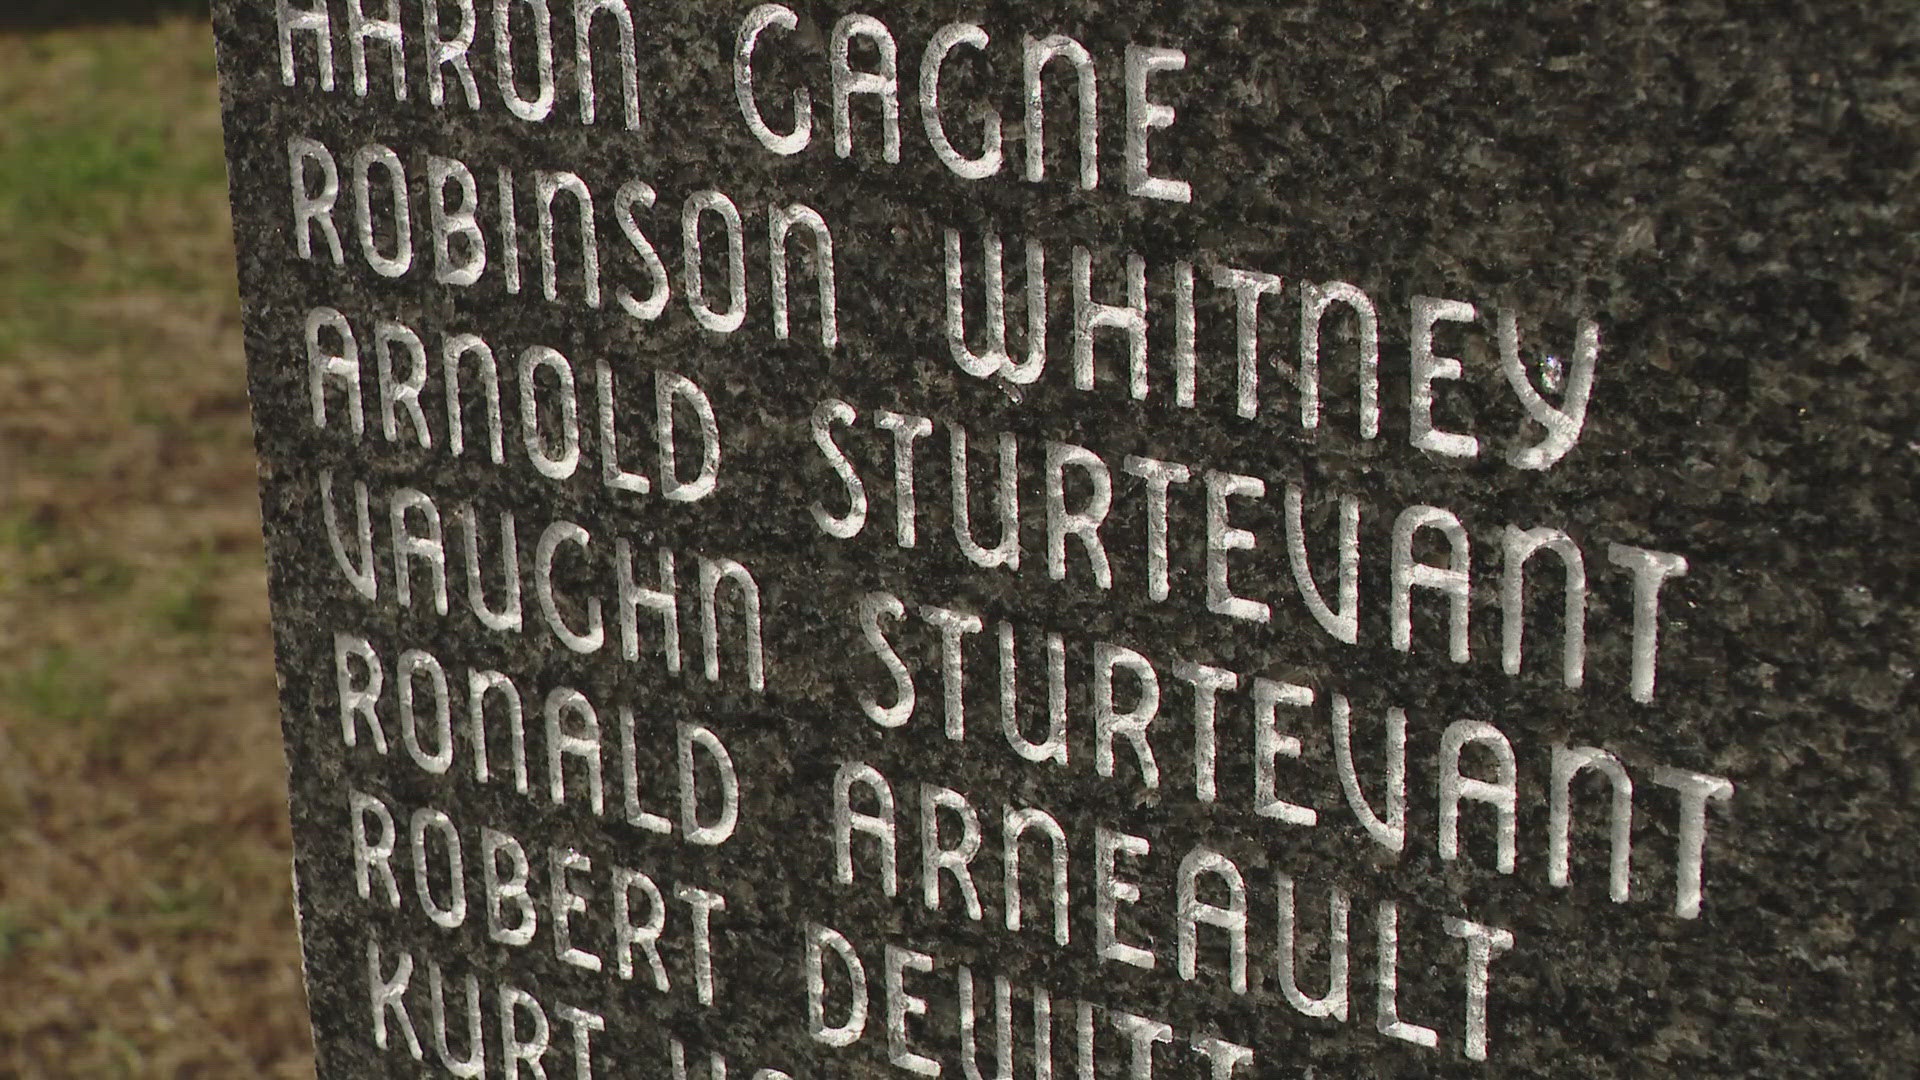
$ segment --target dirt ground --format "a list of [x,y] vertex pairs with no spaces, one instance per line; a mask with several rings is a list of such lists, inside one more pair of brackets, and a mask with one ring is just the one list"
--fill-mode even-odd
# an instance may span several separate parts
[[0,37],[0,1077],[311,1077],[312,1070],[290,897],[284,770],[275,702],[250,429],[247,415],[210,36],[202,23]]

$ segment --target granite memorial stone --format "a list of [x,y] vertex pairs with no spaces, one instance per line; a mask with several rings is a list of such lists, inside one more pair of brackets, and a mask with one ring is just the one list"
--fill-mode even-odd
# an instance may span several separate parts
[[268,546],[307,981],[322,1077],[1033,1078],[1907,1076],[1919,1058],[1914,715],[1920,555],[1915,179],[1920,23],[1909,4],[1310,4],[1238,0],[820,4],[630,0],[224,0],[214,5]]

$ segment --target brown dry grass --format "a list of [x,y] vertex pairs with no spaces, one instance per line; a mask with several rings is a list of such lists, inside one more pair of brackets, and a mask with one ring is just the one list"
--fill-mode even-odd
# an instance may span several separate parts
[[0,38],[0,1077],[288,1077],[312,1074],[288,885],[289,845],[258,523],[209,36],[203,24]]

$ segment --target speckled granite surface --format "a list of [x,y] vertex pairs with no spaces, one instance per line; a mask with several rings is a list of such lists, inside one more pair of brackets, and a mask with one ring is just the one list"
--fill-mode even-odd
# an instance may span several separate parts
[[[445,1075],[470,1046],[465,979],[475,975],[486,1076],[702,1076],[717,1051],[733,1076],[970,1075],[956,990],[962,965],[977,982],[979,1073],[996,1076],[994,976],[1007,978],[1016,1076],[1035,1072],[1033,998],[1051,1000],[1054,1076],[1077,1074],[1081,1002],[1094,1005],[1096,1076],[1833,1076],[1909,1075],[1915,1044],[1916,61],[1920,28],[1908,4],[877,4],[866,9],[897,40],[899,162],[885,160],[881,107],[855,95],[850,156],[834,153],[833,30],[844,10],[802,3],[760,37],[753,68],[767,125],[791,127],[791,90],[805,86],[814,112],[810,146],[781,156],[755,139],[737,102],[732,62],[748,3],[632,3],[639,126],[624,124],[616,19],[601,14],[595,123],[582,124],[573,5],[551,5],[556,96],[540,122],[503,102],[488,2],[470,55],[479,107],[469,109],[456,67],[437,106],[418,0],[400,3],[406,101],[378,33],[364,40],[365,93],[345,2],[329,3],[334,89],[322,88],[315,35],[291,32],[293,85],[285,82],[273,4],[215,3],[297,844],[295,867],[321,1073],[325,1077]],[[1027,340],[1026,240],[1038,240],[1050,279],[1047,365],[1034,382],[974,377],[953,360],[945,325],[945,230],[958,230],[977,348],[983,232],[1003,236],[1015,358]],[[1508,455],[1539,440],[1501,371],[1498,312],[1516,314],[1527,369],[1555,402],[1573,361],[1577,327],[1600,336],[1585,425],[1571,450],[1545,470],[1515,469]],[[1524,666],[1502,669],[1506,529],[1561,529],[1582,555],[1587,582],[1583,686],[1564,686],[1558,557],[1528,562]],[[1098,69],[1098,186],[1078,186],[1067,60],[1047,68],[1047,178],[1026,179],[1021,39],[1064,34]],[[742,218],[745,320],[736,332],[695,319],[684,274],[681,217],[689,196],[722,192]],[[1470,554],[1464,663],[1452,660],[1448,599],[1415,587],[1409,648],[1395,648],[1394,522],[1459,520]],[[1301,424],[1299,383],[1302,285],[1344,281],[1378,316],[1380,433],[1362,438],[1354,362],[1358,319],[1330,315],[1324,335],[1320,424]],[[723,451],[709,497],[664,499],[654,429],[662,371],[688,378],[710,404]],[[1609,898],[1607,785],[1589,769],[1573,785],[1571,883],[1553,883],[1555,747],[1601,748],[1633,780],[1628,897]],[[1049,442],[1079,446],[1111,481],[1106,589],[1078,536],[1063,539],[1064,580],[1049,573]],[[1340,496],[1359,506],[1357,644],[1345,644],[1309,613],[1288,560],[1285,491],[1304,490],[1306,547],[1331,604]],[[1095,331],[1093,388],[1075,385],[1073,248],[1091,264],[1091,300],[1126,299],[1125,257],[1141,255],[1147,285],[1144,401],[1131,394],[1123,331]],[[950,424],[971,436],[973,533],[999,536],[992,492],[998,432],[1018,453],[1019,567],[980,567],[953,534]],[[923,124],[920,72],[935,31],[975,21],[939,83],[957,153],[983,145],[975,105],[1000,114],[1005,160],[996,176],[969,180],[935,154]],[[880,843],[854,834],[850,884],[835,870],[835,776],[864,762],[891,785],[897,818],[897,895],[882,888]],[[777,334],[769,272],[769,208],[811,206],[832,231],[837,342],[824,347],[806,225],[791,230],[790,336]],[[1462,362],[1434,384],[1436,430],[1476,436],[1476,457],[1419,449],[1410,390],[1416,296],[1476,306],[1473,322],[1439,322],[1432,351]],[[1059,944],[1046,897],[1046,840],[1023,847],[1025,927],[1007,930],[1003,853],[1008,810],[1042,809],[1061,825],[1068,850],[1068,942]],[[1183,50],[1144,93],[1176,111],[1149,134],[1152,175],[1191,184],[1191,202],[1128,194],[1128,46]],[[1013,627],[1021,718],[1032,738],[1047,729],[1048,633],[1062,638],[1067,763],[1030,763],[1001,734],[998,626]],[[1386,710],[1407,715],[1404,843],[1397,854],[1364,827],[1341,783],[1333,717],[1351,700],[1355,759],[1368,807],[1386,816]],[[1349,1003],[1312,1018],[1289,1002],[1278,883],[1298,890],[1299,984],[1327,986],[1329,888],[1349,895]],[[458,238],[436,264],[431,157],[459,160],[474,179],[488,264],[472,284],[442,282],[471,253]],[[1632,694],[1635,580],[1610,545],[1683,556],[1662,583],[1656,682],[1648,702]],[[956,791],[979,819],[974,919],[956,873],[927,873],[928,786]],[[712,581],[730,558],[759,588],[764,687],[743,664],[734,584],[722,586],[717,680],[706,678],[702,565]],[[810,1027],[848,1017],[845,962],[830,947],[820,1017],[809,1018],[808,927],[834,928],[866,972],[869,1012],[858,1039],[838,1047]],[[445,346],[477,334],[498,356],[502,462],[488,455],[487,406],[470,357],[463,369],[464,454],[448,444]],[[521,629],[489,629],[473,612],[465,508],[477,515],[488,602],[500,604],[500,514],[510,510],[520,552]],[[681,671],[669,670],[658,616],[642,605],[623,629],[619,562],[657,587],[657,550],[676,555]],[[527,785],[515,785],[502,693],[492,696],[487,780],[469,726],[474,672],[505,673],[524,701]],[[616,961],[616,891],[643,927],[654,908],[615,868],[642,872],[660,891],[663,989],[635,944],[630,977]],[[865,527],[849,540],[815,522],[843,513],[849,496],[811,430],[816,407],[843,400],[853,418],[825,426],[865,485]],[[905,616],[877,622],[918,688],[911,718],[881,725],[896,683],[859,623],[859,597],[897,596]],[[1216,268],[1280,279],[1256,316],[1251,410],[1240,407],[1234,294]],[[1167,597],[1150,592],[1150,486],[1124,465],[1130,454],[1187,467],[1167,492]],[[932,421],[915,445],[915,547],[898,535],[894,435],[875,425],[885,411]],[[982,632],[961,635],[964,739],[951,739],[939,633],[928,607],[977,614]],[[681,760],[694,761],[693,825],[717,825],[723,804],[709,743],[724,745],[739,782],[737,823],[717,846],[684,829]],[[1187,662],[1234,672],[1239,688],[1219,691],[1210,801]],[[553,720],[586,735],[574,690],[596,711],[602,812],[589,803],[588,749],[559,759],[563,799],[553,789]],[[702,214],[708,323],[726,323],[723,215]],[[599,419],[608,371],[622,469],[651,478],[641,494],[605,482]],[[536,4],[513,3],[520,92],[537,113]],[[1705,801],[1703,841],[1664,769],[1722,779],[1732,796]],[[584,289],[573,175],[592,193],[601,295]],[[297,224],[297,190],[322,200],[325,165],[338,175],[335,261],[322,223]],[[1196,395],[1181,404],[1181,264],[1191,264]],[[1515,763],[1512,873],[1502,873],[1499,744]],[[517,292],[508,290],[498,171],[507,169],[519,227]],[[679,477],[699,473],[701,443],[686,391],[675,413]],[[553,298],[542,288],[540,173],[556,191]],[[1466,738],[1455,858],[1447,858],[1448,748]],[[355,483],[366,484],[373,597],[356,583]],[[1160,714],[1136,741],[1125,725],[1141,711],[1134,649],[1159,683]],[[367,675],[361,641],[382,666],[373,722],[346,709]],[[630,235],[651,240],[672,295],[645,319],[650,267]],[[579,460],[569,473],[558,370],[570,360]],[[1393,905],[1398,983],[1382,1008],[1382,913]],[[401,166],[413,213],[397,237],[383,145]],[[318,379],[327,423],[317,426],[312,354],[345,356],[336,311],[359,347]],[[436,609],[427,503],[440,519],[448,611]],[[1255,679],[1276,695],[1274,732],[1299,740],[1258,743]],[[1063,466],[1068,511],[1092,500],[1096,466]],[[1697,917],[1679,915],[1691,844],[1704,853]],[[1102,900],[1101,836],[1137,837],[1148,851],[1118,854]],[[1244,886],[1245,992],[1236,989],[1234,873]],[[1104,735],[1097,717],[1099,662],[1121,656]],[[930,972],[906,967],[889,999],[889,947],[930,957]],[[1201,920],[1183,946],[1179,899],[1184,864]],[[962,847],[967,816],[934,808],[944,848]],[[1475,1020],[1472,942],[1486,948],[1484,1020]],[[1444,529],[1423,528],[1412,557],[1442,565]],[[464,861],[463,908],[448,883],[449,828]],[[433,662],[445,680],[450,742],[440,742]],[[405,383],[420,340],[419,433]],[[877,69],[871,34],[851,47],[852,69]],[[523,358],[533,352],[536,405],[523,418]],[[1267,605],[1265,622],[1233,615],[1232,596]],[[359,435],[342,372],[358,371]],[[635,751],[622,750],[622,709],[635,716]],[[458,29],[459,5],[441,3],[441,34]]]

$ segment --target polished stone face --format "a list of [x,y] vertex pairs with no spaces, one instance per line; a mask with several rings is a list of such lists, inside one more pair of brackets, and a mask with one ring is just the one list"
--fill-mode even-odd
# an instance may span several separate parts
[[1599,5],[985,4],[512,3],[215,4],[296,831],[299,908],[322,1076],[754,1077],[1886,1076],[1913,1059],[1916,375],[1913,314],[1916,25],[1904,5]]

